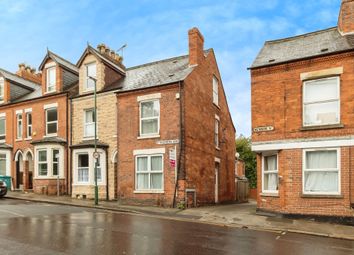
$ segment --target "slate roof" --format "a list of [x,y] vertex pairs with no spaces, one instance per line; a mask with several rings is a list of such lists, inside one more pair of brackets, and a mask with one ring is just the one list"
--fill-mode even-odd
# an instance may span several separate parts
[[67,60],[66,60],[54,53],[48,50],[46,55],[39,67],[39,70],[42,70],[47,59],[49,58],[51,59],[58,64],[63,67],[65,67],[70,70],[76,73],[80,72],[79,71],[78,67]]
[[[194,67],[189,65],[189,55],[185,55],[162,60],[132,67],[126,69],[126,76],[110,86],[106,87],[105,90],[119,89],[118,93],[128,91],[147,88],[173,83],[177,82],[182,81],[193,71]],[[210,50],[206,50],[205,52],[206,56]]]
[[[86,140],[81,142],[77,144],[72,145],[69,147],[74,148],[90,148],[94,147],[94,139],[90,140]],[[109,146],[109,145],[98,140],[97,141],[97,148],[108,148]]]
[[40,89],[40,85],[25,79],[17,75],[5,70],[0,68],[0,74],[6,79],[12,81],[25,87],[32,91],[36,90],[39,86]]
[[38,140],[32,141],[31,144],[38,144],[51,143],[55,143],[64,144],[68,142],[64,139],[59,137],[45,137],[45,138]]
[[283,39],[270,41],[266,42],[250,68],[254,68],[277,64],[311,57],[315,57],[354,49],[354,35],[342,36],[336,27],[327,29],[301,35]]

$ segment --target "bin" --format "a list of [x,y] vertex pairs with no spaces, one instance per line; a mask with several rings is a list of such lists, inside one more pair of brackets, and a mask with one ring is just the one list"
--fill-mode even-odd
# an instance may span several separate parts
[[9,190],[11,190],[11,176],[0,176],[0,180],[4,181],[6,183],[8,191]]

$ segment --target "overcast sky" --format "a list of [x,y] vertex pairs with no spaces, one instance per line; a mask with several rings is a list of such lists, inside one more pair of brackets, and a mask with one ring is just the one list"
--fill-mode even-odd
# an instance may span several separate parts
[[251,127],[250,100],[250,77],[248,69],[265,41],[287,37],[336,26],[340,3],[341,0],[231,0],[218,1],[214,0],[202,1],[178,0],[166,1],[160,0],[122,1],[46,0],[0,0],[0,32],[1,36],[0,59],[0,67],[15,72],[19,63],[23,62],[37,68],[46,53],[46,47],[75,64],[89,41],[94,46],[102,42],[115,49],[126,43],[129,45],[124,52],[124,62],[127,67],[188,53],[187,30],[195,26],[199,27],[205,38],[205,48],[214,48],[221,73],[230,109],[238,134],[250,135]]

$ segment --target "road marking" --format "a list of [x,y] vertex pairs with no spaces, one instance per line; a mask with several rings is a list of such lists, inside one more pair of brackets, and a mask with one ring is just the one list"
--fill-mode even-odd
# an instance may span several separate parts
[[9,213],[20,217],[25,217],[25,215],[19,214],[15,212],[13,212],[9,210],[4,209],[0,209],[0,213],[1,212]]

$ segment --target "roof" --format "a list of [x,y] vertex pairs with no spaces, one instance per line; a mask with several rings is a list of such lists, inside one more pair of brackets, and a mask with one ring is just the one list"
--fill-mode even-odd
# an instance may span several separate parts
[[283,39],[266,42],[250,68],[254,68],[272,65],[291,61],[331,54],[350,50],[354,50],[354,35],[342,36],[336,27],[327,29],[301,35]]
[[53,143],[65,144],[68,142],[64,139],[59,137],[45,137],[45,138],[38,140],[32,141],[31,144],[36,144]]
[[[120,89],[119,92],[129,91],[134,90],[148,88],[177,82],[182,81],[193,71],[194,67],[189,65],[189,55],[184,55],[163,60],[132,67],[126,69],[126,76],[117,82],[106,88],[105,90],[110,90],[115,88]],[[205,53],[206,54],[210,53],[208,49]]]
[[0,68],[0,74],[6,79],[14,82],[21,85],[29,90],[33,91],[40,87],[40,85],[23,78],[17,75],[5,70]]
[[125,74],[125,70],[121,67],[112,61],[110,60],[94,48],[92,46],[88,45],[84,52],[81,56],[76,65],[78,68],[81,65],[85,57],[88,53],[90,53],[94,55],[110,66],[114,69],[122,74]]
[[48,50],[47,53],[39,67],[39,70],[43,70],[45,64],[48,59],[51,59],[59,65],[65,68],[70,70],[75,73],[78,73],[79,71],[78,67],[67,60]]
[[[90,148],[94,147],[94,139],[90,140],[86,140],[81,142],[77,144],[72,145],[69,147],[74,148]],[[109,145],[98,140],[97,141],[97,148],[108,148],[109,146]]]

